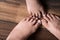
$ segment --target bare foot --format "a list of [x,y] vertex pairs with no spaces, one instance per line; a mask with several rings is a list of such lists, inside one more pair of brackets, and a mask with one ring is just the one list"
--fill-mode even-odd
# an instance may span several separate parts
[[47,16],[44,16],[44,19],[42,19],[42,25],[47,29],[54,35],[59,39],[60,39],[60,18],[58,16],[51,14],[47,14]]
[[19,24],[15,27],[8,37],[7,40],[23,40],[29,36],[33,33],[35,32],[38,27],[39,24],[40,26],[41,22],[41,21],[33,17],[29,17],[26,19],[21,20]]
[[29,14],[39,16],[37,15],[38,13],[40,18],[41,16],[40,12],[43,13],[44,13],[44,10],[42,5],[37,2],[39,1],[35,0],[26,0],[27,7]]

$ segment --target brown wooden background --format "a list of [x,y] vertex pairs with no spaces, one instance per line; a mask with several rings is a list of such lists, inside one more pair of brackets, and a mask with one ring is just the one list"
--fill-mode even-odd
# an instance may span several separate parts
[[[25,0],[0,0],[0,20],[10,21],[15,22],[17,22],[17,24],[20,20],[21,19],[27,16],[28,14],[26,6]],[[57,14],[60,15],[60,1],[58,0],[46,0],[47,2],[47,6],[48,4],[49,8],[48,12],[51,13]]]
[[25,1],[21,0],[0,0],[1,1],[0,4],[0,19],[3,20],[8,21],[17,22],[17,24],[20,20],[21,19],[27,15],[26,4],[25,6]]

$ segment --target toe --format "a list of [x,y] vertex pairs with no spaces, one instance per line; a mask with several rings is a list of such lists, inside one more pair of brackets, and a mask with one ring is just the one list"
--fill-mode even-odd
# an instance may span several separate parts
[[53,20],[50,14],[47,14],[47,15],[49,19],[49,20]]
[[38,17],[38,13],[34,13],[36,14],[36,17]]
[[42,21],[41,23],[41,20],[38,20],[35,25],[36,27],[40,25],[41,25]]
[[42,25],[45,27],[47,27],[48,21],[44,19],[42,19]]
[[48,21],[49,21],[49,19],[47,15],[43,14],[42,13],[43,18]]
[[27,18],[27,21],[30,21],[31,20],[33,16],[31,16]]
[[35,30],[39,27],[40,24],[41,26],[41,20],[38,20],[34,26]]
[[60,19],[57,15],[56,17],[55,15],[56,19],[60,20]]
[[38,12],[38,18],[40,19],[42,17],[42,13],[40,12]]
[[48,21],[49,21],[51,20],[47,17],[49,16],[44,16],[44,19]]
[[35,17],[32,17],[30,21],[31,22],[33,22],[35,19]]
[[34,26],[37,22],[38,18],[35,18],[33,22],[32,23]]
[[55,19],[55,17],[52,13],[51,15],[52,19]]

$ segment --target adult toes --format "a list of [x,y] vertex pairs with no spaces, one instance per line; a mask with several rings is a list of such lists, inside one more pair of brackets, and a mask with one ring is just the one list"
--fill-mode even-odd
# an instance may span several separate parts
[[40,20],[38,20],[35,25],[36,27],[42,24],[42,21]]
[[47,16],[49,20],[53,20],[53,17],[52,19],[51,14],[47,14]]
[[35,17],[32,17],[30,20],[30,22],[33,22],[35,19]]
[[39,18],[35,18],[33,22],[31,23],[34,25],[37,23],[38,19]]
[[31,20],[33,16],[29,16],[31,17],[27,17],[26,21],[30,21]]
[[48,21],[44,19],[42,19],[42,25],[45,27],[47,27],[48,23]]
[[54,20],[55,18],[54,14],[51,14],[51,16]]

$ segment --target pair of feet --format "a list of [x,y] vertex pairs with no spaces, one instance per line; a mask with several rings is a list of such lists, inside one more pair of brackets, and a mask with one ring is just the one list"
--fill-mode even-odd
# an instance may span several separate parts
[[[40,20],[39,19],[32,16],[27,18],[27,19],[22,20],[20,23],[21,26],[20,27],[22,28],[22,32],[26,35],[24,36],[28,36],[35,32],[39,25],[41,25],[41,24],[49,31],[59,39],[60,39],[60,34],[59,36],[60,32],[60,18],[57,16],[52,14],[48,14],[45,16]],[[45,15],[44,13],[43,15]]]
[[40,22],[42,21],[38,20],[39,19],[32,16],[25,18],[19,22],[19,23],[12,31],[7,38],[7,40],[25,40],[26,39],[37,30],[38,26],[42,23]]
[[46,14],[48,15],[43,17],[45,18],[42,19],[42,25],[55,36],[60,40],[60,34],[59,36],[60,32],[60,18],[58,16],[51,14]]
[[[37,18],[36,18],[33,16],[32,16],[25,18],[19,22],[19,23],[12,31],[8,37],[7,40],[24,40],[33,33],[35,32],[39,25],[41,25],[41,24],[49,31],[59,39],[60,39],[60,18],[58,16],[51,14],[46,14],[48,15],[44,16],[43,17],[41,20]],[[45,15],[44,13],[43,15]]]
[[[20,21],[21,22],[17,25],[17,29],[19,29],[19,31],[23,31],[19,34],[21,34],[22,32],[23,36],[22,34],[23,37],[21,38],[25,37],[25,38],[29,36],[33,33],[35,32],[39,25],[41,25],[41,24],[49,31],[59,39],[60,39],[60,34],[59,36],[60,32],[60,18],[57,16],[52,14],[48,14],[41,19],[43,20],[39,20],[39,19],[32,16],[24,19]],[[43,15],[45,15],[44,13]],[[18,33],[19,33],[19,32],[18,31]]]
[[[60,36],[60,35],[58,35],[60,32],[59,33],[60,29],[60,18],[58,16],[51,14],[47,14],[47,16],[45,16],[44,12],[45,14],[43,6],[42,7],[41,2],[39,5],[38,0],[26,0],[26,3],[29,14],[30,14],[37,17],[38,15],[38,18],[41,18],[41,14],[42,12],[44,18],[40,21],[42,21],[42,25],[47,29],[58,38],[59,40],[60,38],[59,39]],[[39,1],[40,1],[41,0],[39,0]],[[40,13],[40,12],[41,12],[41,13]]]

